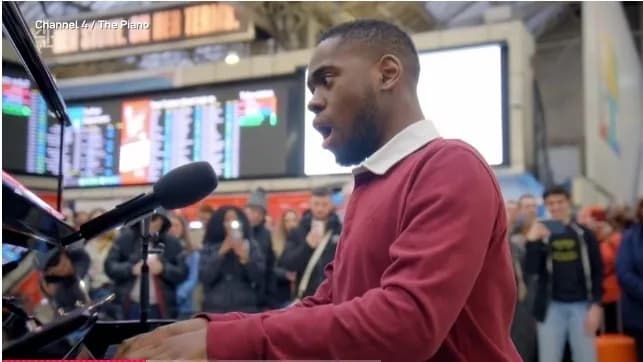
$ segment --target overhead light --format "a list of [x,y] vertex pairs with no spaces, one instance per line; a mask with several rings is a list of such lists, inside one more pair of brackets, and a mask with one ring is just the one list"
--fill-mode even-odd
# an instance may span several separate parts
[[234,51],[230,51],[226,56],[224,60],[226,64],[231,65],[237,64],[238,63],[240,59],[238,54]]
[[189,224],[189,228],[192,229],[200,229],[204,226],[203,225],[200,221],[191,221]]

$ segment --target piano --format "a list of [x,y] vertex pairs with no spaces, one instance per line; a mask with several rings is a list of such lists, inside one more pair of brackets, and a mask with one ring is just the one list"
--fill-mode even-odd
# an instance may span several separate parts
[[[101,307],[112,300],[113,294],[101,300],[90,300],[74,262],[84,242],[67,244],[64,239],[76,231],[64,221],[61,213],[49,205],[10,175],[2,171],[2,223],[2,268],[3,280],[2,307],[3,337],[2,350],[4,359],[108,359],[122,341],[133,336],[172,322],[172,320],[150,320],[144,323],[137,321],[104,320],[101,316]],[[44,64],[34,44],[33,39],[16,2],[5,1],[2,5],[3,29],[16,50],[23,64],[37,85],[51,112],[63,125],[71,125],[63,99],[50,72]],[[62,193],[62,173],[60,171],[58,193],[59,201]]]
[[[125,339],[172,322],[172,320],[151,320],[147,322],[103,320],[99,308],[112,300],[113,294],[101,300],[90,300],[81,279],[74,273],[69,273],[59,267],[65,258],[73,259],[74,251],[83,245],[70,244],[65,246],[59,241],[74,232],[73,228],[64,222],[62,215],[4,171],[2,177],[3,232],[2,237],[3,265],[3,359],[97,359],[110,358],[105,352],[113,352],[116,346]],[[48,291],[47,284],[64,286],[63,299]]]

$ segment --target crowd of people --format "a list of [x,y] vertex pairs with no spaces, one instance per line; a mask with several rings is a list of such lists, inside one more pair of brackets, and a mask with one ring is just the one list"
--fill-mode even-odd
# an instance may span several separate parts
[[[551,187],[542,196],[545,210],[540,210],[539,197],[527,193],[515,201],[506,201],[508,231],[518,296],[512,328],[512,338],[524,361],[596,361],[596,338],[602,334],[625,333],[635,339],[639,356],[643,356],[643,199],[633,208],[622,206],[591,206],[574,210],[569,192],[564,187]],[[312,295],[324,279],[324,268],[334,257],[343,224],[329,188],[312,189],[309,210],[300,215],[296,210],[286,209],[274,226],[267,213],[267,195],[261,188],[252,193],[245,208],[228,205],[214,209],[207,205],[200,206],[198,217],[205,229],[201,243],[192,240],[187,219],[180,214],[160,213],[151,217],[150,232],[159,236],[150,247],[149,266],[150,318],[186,319],[200,312],[223,313],[237,311],[251,313],[283,308],[302,298]],[[104,307],[104,318],[135,319],[140,317],[141,227],[136,225],[122,230],[109,232],[85,244],[84,257],[76,251],[70,257],[79,277],[84,278],[90,299],[95,301],[112,293],[116,294],[115,302]],[[90,213],[77,213],[74,222],[78,225],[104,211],[96,210]]]
[[[227,204],[215,209],[204,203],[198,210],[198,218],[203,226],[202,240],[192,240],[188,219],[180,213],[162,212],[152,215],[149,224],[150,235],[156,235],[149,247],[147,262],[149,273],[149,318],[186,319],[199,312],[228,312],[233,311],[256,312],[287,307],[296,300],[313,294],[324,278],[323,268],[333,259],[342,226],[332,188],[312,189],[309,209],[302,214],[293,209],[285,209],[275,226],[267,213],[267,194],[261,187],[251,194],[244,209]],[[70,251],[77,277],[82,279],[90,299],[96,301],[114,293],[116,297],[113,302],[103,307],[103,319],[136,319],[140,317],[140,292],[142,263],[141,250],[142,236],[140,224],[135,224],[88,241],[81,250]],[[68,219],[77,226],[101,214],[105,210],[95,210],[90,213],[79,211]],[[68,307],[73,308],[75,303],[70,302]]]
[[643,359],[643,199],[634,208],[618,205],[608,207],[596,206],[583,207],[574,212],[568,191],[560,186],[545,190],[543,199],[548,217],[539,219],[538,199],[533,195],[523,195],[517,201],[507,200],[506,205],[510,228],[508,231],[518,290],[518,302],[512,327],[512,338],[523,359],[527,361],[597,361],[596,337],[602,334],[627,334],[635,339],[639,362]]

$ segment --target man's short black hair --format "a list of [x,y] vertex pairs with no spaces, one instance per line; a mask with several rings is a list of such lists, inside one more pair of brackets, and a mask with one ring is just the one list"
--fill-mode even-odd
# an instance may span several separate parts
[[312,188],[311,195],[317,197],[328,197],[332,196],[332,192],[330,188],[326,187],[318,187],[313,189]]
[[566,197],[569,201],[571,199],[569,191],[564,186],[556,185],[548,188],[544,191],[543,195],[543,199],[545,199],[550,196],[555,195],[562,195]]
[[420,67],[418,53],[412,40],[408,34],[395,25],[384,21],[368,19],[364,19],[340,24],[329,29],[320,36],[318,43],[330,38],[338,37],[343,40],[361,41],[367,43],[377,49],[380,56],[389,53],[393,54],[400,58],[414,83],[416,87],[419,77]]

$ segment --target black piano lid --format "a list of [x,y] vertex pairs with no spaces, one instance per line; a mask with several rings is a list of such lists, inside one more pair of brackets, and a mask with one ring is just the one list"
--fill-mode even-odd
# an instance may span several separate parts
[[2,193],[2,215],[3,227],[2,244],[9,244],[35,250],[45,251],[53,248],[63,246],[60,240],[76,231],[72,227],[63,221],[63,215],[50,206],[44,201],[3,170],[2,175],[3,188]]
[[[2,198],[3,216],[3,228],[2,245],[8,244],[45,251],[55,247],[62,246],[61,239],[74,232],[72,227],[63,222],[63,216],[9,175],[3,169],[3,194]],[[3,1],[2,8],[3,30],[14,47],[23,64],[33,80],[37,85],[48,106],[50,112],[56,116],[63,126],[70,125],[69,118],[64,100],[52,75],[41,58],[27,24],[15,1]],[[62,171],[58,178],[58,197],[62,197]]]
[[17,1],[2,1],[2,16],[3,28],[7,34],[9,40],[14,47],[23,64],[33,80],[37,85],[52,114],[65,126],[71,125],[65,102],[52,75],[41,58],[34,41],[28,26],[19,9]]

